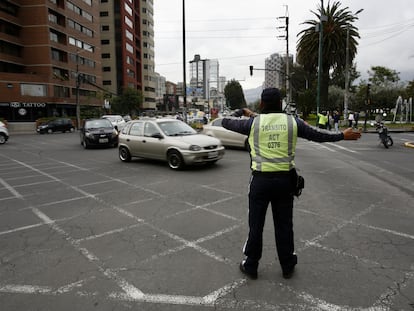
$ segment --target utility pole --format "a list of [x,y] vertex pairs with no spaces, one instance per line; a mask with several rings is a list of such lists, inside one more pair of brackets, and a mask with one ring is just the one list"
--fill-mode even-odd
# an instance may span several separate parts
[[185,0],[182,0],[182,21],[183,43],[182,41],[183,47],[183,107],[184,121],[187,122],[187,109],[186,80],[186,38],[185,33],[186,35],[185,22]]
[[75,83],[76,89],[76,110],[77,126],[77,130],[81,129],[80,128],[80,108],[79,95],[80,83],[79,64],[79,53],[77,50],[76,55],[76,85]]
[[277,36],[280,38],[284,38],[286,41],[286,71],[285,75],[286,85],[286,104],[289,105],[291,101],[292,93],[291,94],[290,79],[290,70],[289,65],[290,67],[289,48],[289,20],[288,7],[286,4],[286,12],[284,17],[279,17],[279,19],[285,19],[285,26],[277,27],[280,29],[285,29],[286,33],[285,36]]

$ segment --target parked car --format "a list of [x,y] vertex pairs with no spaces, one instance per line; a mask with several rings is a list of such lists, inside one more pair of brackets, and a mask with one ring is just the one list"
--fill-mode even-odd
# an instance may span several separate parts
[[162,118],[163,119],[143,118],[145,119],[133,120],[127,123],[119,135],[119,159],[126,162],[130,161],[132,157],[139,157],[166,161],[171,169],[181,169],[188,165],[199,164],[214,163],[222,158],[225,151],[219,139],[200,134],[184,122],[176,119]]
[[56,118],[58,119],[53,119],[42,124],[37,127],[37,132],[40,134],[57,132],[61,132],[65,133],[66,131],[73,132],[75,128],[73,125],[72,120],[68,118]]
[[9,138],[9,133],[7,128],[5,124],[6,123],[4,123],[0,121],[0,144],[4,144]]
[[117,130],[121,130],[125,124],[126,122],[122,116],[120,115],[104,115],[100,118],[108,119]]
[[83,126],[80,130],[80,141],[82,146],[86,149],[92,146],[105,146],[118,147],[118,131],[114,127],[111,122],[107,119],[86,119],[83,124]]
[[232,131],[226,129],[222,126],[222,122],[223,118],[217,118],[203,126],[201,133],[207,135],[220,139],[223,145],[226,146],[248,149],[248,136]]

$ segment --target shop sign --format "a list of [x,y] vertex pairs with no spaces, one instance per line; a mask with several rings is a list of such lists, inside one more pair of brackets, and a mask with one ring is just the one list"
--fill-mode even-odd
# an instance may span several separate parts
[[10,107],[15,108],[44,108],[46,107],[46,103],[40,103],[22,102],[11,102],[10,105]]

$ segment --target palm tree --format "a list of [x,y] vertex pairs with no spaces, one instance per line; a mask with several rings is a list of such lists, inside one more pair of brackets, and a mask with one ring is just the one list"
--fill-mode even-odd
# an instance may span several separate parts
[[318,65],[319,43],[319,31],[316,29],[320,22],[320,16],[326,16],[327,20],[323,24],[323,46],[322,59],[321,82],[320,91],[321,107],[326,107],[328,99],[328,90],[330,78],[329,74],[331,69],[344,71],[346,64],[346,58],[347,40],[348,42],[349,61],[351,64],[357,52],[357,38],[360,38],[357,27],[351,24],[359,18],[350,11],[348,7],[342,8],[340,1],[336,1],[331,5],[330,1],[326,8],[319,6],[318,12],[310,11],[316,16],[316,20],[309,20],[303,23],[310,26],[298,33],[297,54],[297,62],[303,65],[306,71],[311,72],[316,72]]

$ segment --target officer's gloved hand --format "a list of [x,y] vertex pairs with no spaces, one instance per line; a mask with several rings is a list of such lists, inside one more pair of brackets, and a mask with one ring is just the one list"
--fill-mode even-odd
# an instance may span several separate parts
[[243,109],[239,109],[237,110],[232,113],[231,112],[231,116],[236,117],[240,117],[244,115]]

